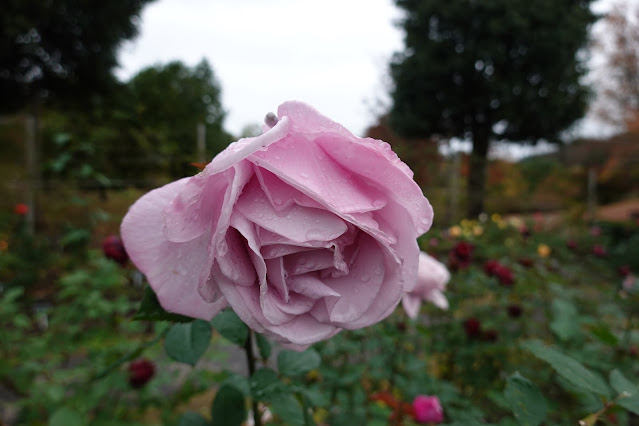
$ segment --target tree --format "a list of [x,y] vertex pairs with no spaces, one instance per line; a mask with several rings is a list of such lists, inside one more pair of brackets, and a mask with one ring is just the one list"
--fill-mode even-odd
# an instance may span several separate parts
[[601,22],[595,33],[593,48],[602,60],[594,73],[594,83],[597,93],[597,99],[593,107],[594,113],[605,121],[615,125],[624,125],[632,121],[637,120],[639,112],[639,5],[635,2],[633,6],[627,1],[617,1],[611,5],[610,11]]
[[586,42],[589,26],[596,19],[590,9],[590,0],[428,0],[394,0],[406,13],[400,24],[405,32],[405,50],[393,57],[390,68],[394,86],[391,94],[393,102],[390,113],[391,125],[404,137],[439,135],[444,138],[457,137],[472,139],[472,151],[468,181],[468,216],[473,217],[482,212],[486,161],[490,142],[495,139],[535,143],[541,139],[554,139],[573,122],[582,116],[587,104],[588,91],[579,82],[586,69],[577,55]]
[[115,81],[111,71],[117,64],[117,50],[121,42],[137,35],[138,16],[143,7],[151,0],[113,0],[98,2],[87,0],[3,0],[0,10],[0,92],[2,96],[2,110],[15,111],[31,103],[52,97],[71,99],[88,99],[91,94],[107,92]]
[[167,161],[172,177],[182,177],[195,170],[188,164],[196,161],[196,128],[199,123],[205,124],[206,134],[206,147],[209,154],[219,152],[231,142],[232,137],[223,130],[223,123],[226,114],[221,103],[221,88],[207,60],[203,60],[191,69],[179,61],[143,69],[127,83],[127,98],[123,100],[129,104],[129,117],[136,143],[144,145],[149,153]]

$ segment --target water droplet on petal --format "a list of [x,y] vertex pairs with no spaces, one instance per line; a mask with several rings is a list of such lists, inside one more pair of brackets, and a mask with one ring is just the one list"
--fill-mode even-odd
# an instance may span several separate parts
[[366,274],[365,274],[361,276],[360,279],[363,282],[368,282],[370,279],[371,278],[370,275]]
[[372,206],[376,208],[380,208],[384,206],[385,204],[386,203],[382,200],[375,200],[372,202]]
[[326,236],[325,232],[323,230],[319,229],[309,229],[306,233],[305,235],[307,240],[318,240],[322,241],[325,240]]
[[225,256],[228,252],[228,245],[225,240],[223,240],[217,245],[218,256]]
[[300,172],[300,177],[306,179],[310,178],[309,177],[309,175],[307,173],[303,172],[301,174]]
[[278,198],[277,198],[275,199],[274,200],[274,204],[278,206],[282,205],[282,200]]

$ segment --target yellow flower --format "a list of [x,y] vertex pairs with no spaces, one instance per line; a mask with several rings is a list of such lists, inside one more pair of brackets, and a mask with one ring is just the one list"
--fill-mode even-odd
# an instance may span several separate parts
[[462,230],[459,226],[455,225],[448,229],[449,236],[450,235],[454,237],[458,237],[462,234]]
[[540,256],[544,257],[548,257],[549,256],[551,252],[551,248],[548,245],[544,244],[539,244],[538,249],[537,247],[537,252]]
[[491,220],[496,223],[498,223],[502,220],[500,215],[496,213],[495,213],[491,215]]
[[473,228],[473,234],[476,236],[480,236],[483,232],[483,227],[479,225],[475,225]]

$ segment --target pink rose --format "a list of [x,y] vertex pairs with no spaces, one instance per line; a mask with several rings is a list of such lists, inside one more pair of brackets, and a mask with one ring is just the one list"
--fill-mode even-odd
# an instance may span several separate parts
[[439,399],[435,396],[418,395],[414,398],[413,405],[416,423],[439,423],[443,422],[443,411]]
[[304,346],[332,336],[342,329],[356,329],[376,323],[390,314],[399,302],[405,289],[413,289],[417,279],[419,253],[416,238],[429,229],[432,221],[432,208],[412,178],[413,174],[384,141],[356,137],[340,125],[323,116],[311,107],[299,102],[287,102],[279,107],[277,117],[268,114],[264,135],[235,142],[213,159],[198,175],[171,183],[146,194],[131,207],[121,226],[121,235],[130,258],[145,275],[166,311],[209,320],[228,304],[248,326],[281,342]]
[[417,317],[422,300],[431,302],[442,309],[448,309],[448,302],[443,293],[447,283],[450,279],[450,274],[445,265],[424,252],[420,252],[419,257],[418,277],[413,288],[408,288],[402,299],[402,306],[409,317],[413,318]]

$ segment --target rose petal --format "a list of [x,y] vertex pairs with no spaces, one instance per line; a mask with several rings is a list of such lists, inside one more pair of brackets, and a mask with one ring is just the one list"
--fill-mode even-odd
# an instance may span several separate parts
[[276,290],[279,295],[283,298],[285,302],[289,302],[289,294],[286,282],[288,275],[284,267],[283,258],[278,258],[265,260],[267,268],[267,283],[269,284],[269,288]]
[[405,293],[402,298],[402,306],[405,311],[410,318],[415,319],[418,315],[421,304],[421,299],[412,295],[409,293]]
[[334,254],[332,251],[325,249],[318,249],[308,252],[297,253],[287,256],[284,262],[285,268],[290,275],[304,274],[308,272],[324,269],[334,265]]
[[320,280],[310,274],[291,276],[289,279],[289,289],[294,292],[298,293],[313,299],[318,299],[329,296],[340,296],[340,294]]
[[294,204],[278,213],[267,200],[257,180],[253,179],[246,187],[242,195],[236,204],[236,208],[250,221],[265,229],[278,234],[287,239],[299,243],[311,240],[318,241],[330,241],[338,237],[346,231],[347,227],[343,220],[331,213],[324,210],[304,207]]
[[131,206],[121,225],[122,240],[131,259],[146,276],[164,310],[193,317],[209,320],[219,312],[227,303],[223,298],[213,303],[206,303],[197,292],[197,279],[208,258],[207,244],[209,236],[205,234],[188,242],[178,243],[167,240],[161,231],[164,223],[162,211],[187,183],[189,179],[182,179],[147,193]]
[[384,154],[386,150],[380,141],[358,139],[350,140],[329,136],[323,136],[316,141],[332,159],[343,168],[350,171],[382,192],[386,201],[392,201],[404,207],[411,217],[417,236],[421,235],[429,229],[432,223],[433,211],[431,206],[419,187],[403,168],[397,167],[399,163],[392,161]]
[[244,240],[235,228],[230,228],[226,236],[226,241],[228,248],[226,255],[218,256],[216,259],[220,267],[221,273],[238,285],[248,286],[256,284],[256,275],[254,265],[247,252]]

